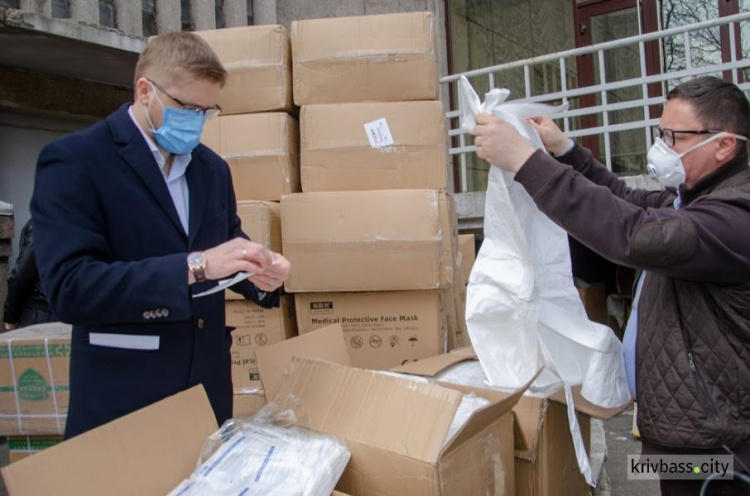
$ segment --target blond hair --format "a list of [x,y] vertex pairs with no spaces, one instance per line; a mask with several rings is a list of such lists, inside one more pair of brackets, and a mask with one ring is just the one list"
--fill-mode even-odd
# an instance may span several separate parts
[[218,83],[223,87],[228,75],[216,54],[206,41],[191,32],[176,32],[157,36],[150,39],[145,49],[141,54],[136,65],[134,83],[140,78],[158,73],[172,79],[180,78],[187,74],[197,79],[210,81]]

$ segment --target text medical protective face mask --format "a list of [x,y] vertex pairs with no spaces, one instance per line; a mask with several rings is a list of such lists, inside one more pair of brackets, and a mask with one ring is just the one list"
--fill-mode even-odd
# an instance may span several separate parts
[[[657,138],[647,154],[647,168],[650,175],[666,187],[676,188],[685,181],[685,170],[681,158],[687,154],[711,142],[731,133],[721,132],[697,144],[681,154],[679,154],[667,145],[661,138]],[[746,140],[745,136],[734,135],[737,139]]]
[[192,110],[165,107],[154,88],[157,99],[163,108],[162,125],[156,130],[153,125],[147,110],[146,115],[158,145],[168,152],[177,155],[185,155],[189,153],[199,145],[203,126],[206,118],[203,113]]

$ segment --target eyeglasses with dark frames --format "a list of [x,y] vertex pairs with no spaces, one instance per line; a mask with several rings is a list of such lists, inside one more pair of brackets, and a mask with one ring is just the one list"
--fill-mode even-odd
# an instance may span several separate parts
[[679,133],[696,135],[713,134],[724,132],[721,130],[712,129],[698,130],[683,130],[663,129],[658,126],[652,126],[652,134],[654,139],[661,138],[668,147],[673,147],[675,143],[675,134]]
[[221,111],[221,108],[217,105],[207,108],[191,104],[186,104],[166,91],[166,90],[151,79],[146,78],[152,85],[171,99],[179,105],[180,105],[182,109],[195,112],[204,116],[209,119],[217,114]]

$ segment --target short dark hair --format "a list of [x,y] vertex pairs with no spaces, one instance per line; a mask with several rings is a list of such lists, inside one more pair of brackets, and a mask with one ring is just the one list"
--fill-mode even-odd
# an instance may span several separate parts
[[750,106],[744,93],[733,83],[716,77],[708,76],[702,76],[681,84],[670,91],[667,96],[667,100],[676,99],[682,99],[689,103],[696,113],[698,118],[707,129],[718,129],[741,135],[750,138]]

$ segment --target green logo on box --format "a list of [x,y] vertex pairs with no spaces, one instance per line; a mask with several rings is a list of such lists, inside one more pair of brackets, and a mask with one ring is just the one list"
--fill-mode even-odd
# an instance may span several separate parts
[[49,395],[49,388],[43,376],[33,369],[27,369],[20,377],[18,381],[18,394],[21,399],[27,401],[43,401],[47,399]]

